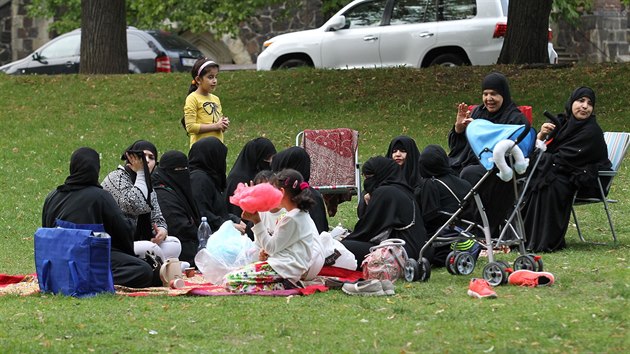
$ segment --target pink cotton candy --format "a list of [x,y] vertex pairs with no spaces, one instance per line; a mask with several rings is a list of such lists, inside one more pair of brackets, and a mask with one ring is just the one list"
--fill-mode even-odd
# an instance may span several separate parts
[[251,213],[258,212],[268,211],[279,206],[280,202],[282,199],[282,192],[268,183],[262,183],[251,187],[239,182],[233,196],[230,196],[230,202],[235,205],[239,206],[243,210]]

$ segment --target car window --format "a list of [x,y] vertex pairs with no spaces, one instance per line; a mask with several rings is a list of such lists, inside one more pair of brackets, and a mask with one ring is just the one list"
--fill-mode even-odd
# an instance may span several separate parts
[[127,33],[127,42],[128,52],[150,51],[151,49],[145,40],[138,36],[134,34]]
[[64,57],[75,56],[79,54],[80,46],[80,34],[76,34],[61,38],[51,43],[40,52],[40,56],[46,59],[60,58]]
[[387,0],[378,0],[361,3],[342,14],[346,17],[346,24],[345,29],[351,28],[372,27],[379,26],[381,23],[385,7]]
[[167,50],[178,51],[176,50],[196,49],[196,47],[180,37],[171,34],[167,32],[155,31],[151,31],[147,33],[149,33]]
[[472,18],[477,15],[477,11],[476,0],[438,0],[438,20],[443,21],[448,21],[468,19]]
[[435,0],[400,0],[395,2],[390,20],[390,25],[410,24],[428,22],[436,21],[436,15]]

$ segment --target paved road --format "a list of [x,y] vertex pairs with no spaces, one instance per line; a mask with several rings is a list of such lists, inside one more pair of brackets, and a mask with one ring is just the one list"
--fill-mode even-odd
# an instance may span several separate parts
[[227,71],[246,70],[256,70],[256,64],[219,64],[220,66],[220,70],[223,71]]

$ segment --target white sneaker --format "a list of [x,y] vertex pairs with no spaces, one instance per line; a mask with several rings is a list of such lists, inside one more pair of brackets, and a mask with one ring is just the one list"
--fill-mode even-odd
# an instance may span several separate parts
[[351,295],[368,296],[382,296],[386,295],[382,284],[380,280],[373,279],[375,280],[360,281],[356,283],[347,283],[342,286],[342,291],[347,294]]

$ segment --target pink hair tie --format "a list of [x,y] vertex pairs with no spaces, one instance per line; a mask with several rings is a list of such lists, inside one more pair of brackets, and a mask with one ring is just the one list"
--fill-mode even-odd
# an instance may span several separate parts
[[304,181],[305,182],[301,182],[299,186],[301,191],[302,190],[309,188],[309,186],[308,182]]

